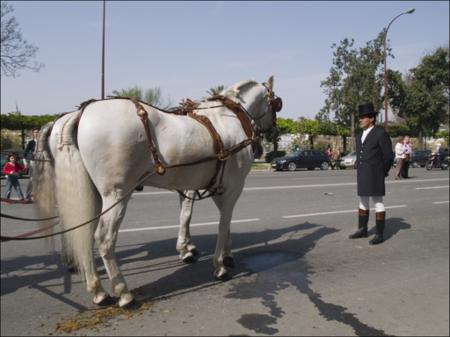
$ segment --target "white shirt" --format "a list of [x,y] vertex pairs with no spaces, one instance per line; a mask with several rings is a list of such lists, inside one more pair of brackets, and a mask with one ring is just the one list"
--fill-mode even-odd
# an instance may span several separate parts
[[405,159],[406,157],[404,144],[402,143],[397,143],[395,147],[395,158],[398,158]]
[[365,139],[370,131],[374,128],[373,124],[372,126],[363,131],[361,139],[361,143],[364,143]]

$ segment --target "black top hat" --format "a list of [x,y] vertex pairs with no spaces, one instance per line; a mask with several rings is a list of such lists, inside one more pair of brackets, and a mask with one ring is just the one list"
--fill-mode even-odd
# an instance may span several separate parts
[[374,117],[377,115],[377,112],[375,112],[374,107],[372,103],[368,103],[360,105],[359,106],[358,108],[359,112],[359,117],[365,116]]

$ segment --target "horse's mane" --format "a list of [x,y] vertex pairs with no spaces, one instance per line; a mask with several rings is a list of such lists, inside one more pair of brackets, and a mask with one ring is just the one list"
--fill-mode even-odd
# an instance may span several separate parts
[[253,80],[243,80],[227,88],[222,91],[222,94],[229,97],[235,97],[238,96],[236,95],[245,91],[252,86],[259,83]]

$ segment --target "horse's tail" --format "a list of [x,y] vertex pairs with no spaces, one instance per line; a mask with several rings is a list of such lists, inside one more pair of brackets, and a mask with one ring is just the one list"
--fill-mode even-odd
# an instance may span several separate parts
[[[58,141],[55,159],[56,196],[59,210],[60,222],[64,230],[70,229],[91,219],[93,219],[101,212],[101,199],[84,165],[78,148],[76,142],[77,127],[81,112],[77,111],[64,124]],[[88,224],[84,225],[77,229],[68,232],[64,234],[63,243],[63,255],[65,259],[73,263],[79,270],[82,276],[85,276],[85,271],[95,265],[93,253],[94,233],[99,219],[95,219]]]
[[[40,218],[49,218],[57,215],[55,192],[55,179],[54,160],[49,145],[49,139],[54,122],[51,122],[44,125],[40,130],[35,149],[34,155],[34,159],[31,163],[32,193],[35,200],[35,204]],[[51,234],[54,229],[53,223],[58,220],[48,220],[39,222],[39,228],[49,228],[44,234]],[[53,251],[54,249],[54,242],[53,237],[46,241]]]

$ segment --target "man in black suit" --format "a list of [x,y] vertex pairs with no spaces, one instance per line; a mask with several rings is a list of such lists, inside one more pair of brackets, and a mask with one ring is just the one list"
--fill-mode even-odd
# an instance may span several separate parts
[[364,131],[356,136],[357,170],[357,192],[360,199],[358,214],[359,215],[358,228],[356,232],[348,237],[352,239],[367,237],[368,233],[367,227],[369,218],[369,200],[371,196],[375,206],[376,216],[376,234],[369,244],[378,244],[384,241],[383,235],[384,233],[386,214],[383,199],[385,192],[385,179],[392,165],[394,156],[391,139],[387,133],[383,128],[375,127],[376,113],[372,103],[368,103],[359,106],[359,125]]

